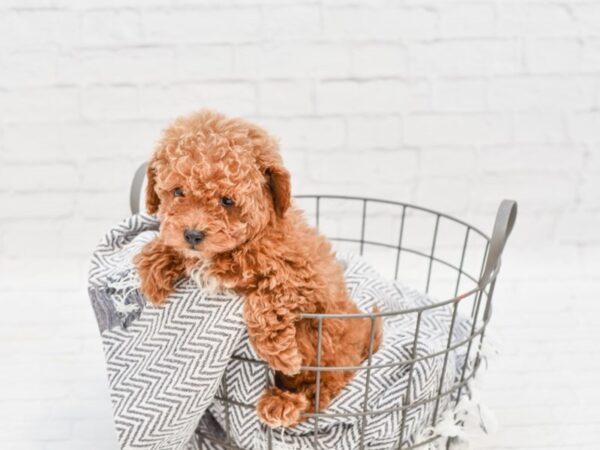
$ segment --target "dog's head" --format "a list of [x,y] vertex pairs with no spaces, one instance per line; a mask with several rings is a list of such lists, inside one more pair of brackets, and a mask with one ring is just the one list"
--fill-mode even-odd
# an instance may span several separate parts
[[158,215],[161,221],[160,236],[165,244],[179,250],[185,255],[206,258],[231,250],[250,240],[266,227],[276,223],[278,217],[283,217],[290,204],[290,175],[283,166],[276,141],[258,126],[239,119],[229,119],[220,114],[208,111],[202,111],[190,116],[177,119],[164,133],[156,151],[148,166],[147,177],[146,205],[149,212]]

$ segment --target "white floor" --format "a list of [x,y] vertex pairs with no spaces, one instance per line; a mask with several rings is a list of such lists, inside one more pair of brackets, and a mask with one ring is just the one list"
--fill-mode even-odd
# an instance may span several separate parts
[[[501,353],[491,363],[483,384],[482,397],[497,416],[499,427],[495,435],[477,439],[472,448],[487,449],[575,449],[590,450],[600,448],[596,435],[600,433],[600,346],[600,250],[596,249],[550,249],[543,254],[513,250],[505,259],[494,300],[493,329]],[[10,450],[116,450],[118,446],[114,435],[100,340],[85,289],[86,260],[0,260],[0,299],[2,310],[0,317],[0,448]]]

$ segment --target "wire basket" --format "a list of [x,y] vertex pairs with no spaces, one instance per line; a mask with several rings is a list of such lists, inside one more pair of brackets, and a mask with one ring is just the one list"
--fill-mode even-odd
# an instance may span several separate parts
[[[491,238],[477,228],[461,220],[433,210],[406,203],[361,197],[318,195],[295,196],[297,206],[304,210],[308,220],[332,241],[336,249],[358,253],[372,263],[382,275],[422,290],[433,298],[442,299],[427,306],[388,312],[354,314],[303,314],[300,318],[317,320],[319,349],[324,321],[332,319],[352,320],[361,317],[370,318],[372,330],[376,318],[410,314],[416,317],[416,326],[412,342],[413,353],[410,361],[399,361],[398,365],[409,365],[409,378],[403,398],[410,399],[411,380],[415,363],[430,358],[443,358],[443,365],[436,395],[424,400],[434,404],[431,425],[435,425],[443,412],[443,405],[458,401],[463,393],[468,393],[469,381],[475,377],[482,360],[481,347],[492,312],[492,299],[501,261],[502,252],[516,220],[517,204],[511,200],[502,201],[498,210]],[[419,326],[423,314],[437,308],[451,308],[452,313],[445,350],[417,357],[415,350],[419,337]],[[435,434],[416,441],[405,435],[407,413],[425,401],[406,401],[393,410],[401,414],[395,449],[404,450],[418,448],[437,441],[447,445],[446,438]],[[234,444],[228,420],[223,434],[217,435],[198,431],[199,448],[209,448],[208,443],[215,443],[225,448],[243,450]],[[460,349],[465,355],[457,380],[448,388],[443,388],[449,354]],[[470,316],[468,338],[453,342],[452,335],[458,310]],[[355,412],[345,414],[359,417],[362,430],[369,419],[379,414],[390,414],[391,410],[367,410],[365,401]],[[255,404],[241,404],[227,397],[228,387],[225,380],[220,398],[227,420],[231,406],[255,409]],[[331,415],[326,411],[319,411],[317,399],[314,412],[303,414],[307,418],[314,418],[314,448],[319,448],[318,421]],[[371,363],[373,345],[371,340],[368,359],[361,366],[345,367],[344,370],[366,370],[368,379],[369,373],[379,368]],[[301,369],[316,372],[316,398],[319,398],[319,376],[328,368],[320,365],[317,355],[317,365]],[[259,365],[270,371],[264,361],[243,359],[245,363]],[[139,193],[132,196],[132,210],[136,210],[139,200]],[[137,172],[138,184],[143,177],[143,167]],[[361,434],[360,449],[368,448]],[[268,439],[267,449],[272,450],[272,439]]]

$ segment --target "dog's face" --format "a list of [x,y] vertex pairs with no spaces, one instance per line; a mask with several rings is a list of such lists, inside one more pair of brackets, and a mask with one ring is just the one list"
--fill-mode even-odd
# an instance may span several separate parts
[[282,166],[276,143],[262,129],[241,120],[226,118],[218,114],[205,111],[179,119],[166,131],[148,168],[148,183],[146,201],[149,212],[158,214],[161,221],[160,237],[164,243],[180,251],[185,255],[209,259],[214,255],[232,250],[250,240],[266,227],[275,224],[275,218],[283,216],[290,203],[290,189],[289,174]]

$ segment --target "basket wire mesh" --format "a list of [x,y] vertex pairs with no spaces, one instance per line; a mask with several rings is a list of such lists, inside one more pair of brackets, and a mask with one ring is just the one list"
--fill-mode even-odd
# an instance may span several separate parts
[[[457,273],[451,281],[451,296],[441,297],[446,299],[427,306],[389,312],[350,314],[302,314],[301,319],[312,319],[317,321],[317,361],[315,366],[304,366],[301,370],[315,372],[316,378],[315,411],[303,415],[314,420],[313,448],[319,448],[319,419],[325,417],[355,416],[360,418],[361,436],[359,449],[365,449],[364,430],[370,417],[400,410],[402,419],[398,426],[398,437],[396,449],[414,449],[444,438],[434,435],[419,442],[409,443],[409,436],[405,436],[406,423],[408,411],[429,402],[434,402],[432,427],[438,422],[441,414],[440,401],[447,396],[456,404],[471,380],[476,374],[481,362],[480,350],[491,313],[491,302],[499,268],[501,254],[516,217],[516,202],[504,201],[500,206],[492,238],[465,222],[445,214],[411,204],[368,198],[323,195],[317,196],[296,196],[297,203],[313,202],[313,224],[321,230],[323,223],[324,202],[334,200],[341,204],[350,203],[359,204],[360,230],[357,237],[327,235],[333,243],[353,244],[360,255],[364,256],[368,248],[383,248],[393,252],[393,279],[403,278],[400,263],[406,253],[426,260],[423,291],[429,294],[436,265],[444,266]],[[371,372],[392,364],[372,365],[373,346],[376,318],[415,313],[416,317],[411,359],[392,363],[399,366],[409,366],[408,381],[403,403],[397,407],[376,411],[367,409]],[[358,318],[370,318],[371,328],[368,356],[365,364],[358,366],[322,366],[320,361],[323,321],[330,319],[352,320]],[[342,371],[353,371],[366,370],[366,385],[362,406],[354,412],[333,414],[319,409],[320,373],[333,370]],[[447,342],[445,350],[417,357],[417,348],[422,315],[431,309],[450,306],[452,310]],[[425,359],[443,357],[443,364],[436,396],[410,403],[413,372],[415,364]],[[370,208],[375,205],[386,205],[396,210],[400,221],[396,244],[370,239],[366,236]],[[415,211],[433,217],[433,232],[427,249],[411,246],[406,240],[406,226]],[[437,253],[443,244],[440,240],[441,221],[448,221],[462,228],[462,237],[456,261],[450,261]],[[224,377],[222,402],[225,410],[225,439],[204,432],[199,435],[200,440],[211,440],[227,448],[238,449],[231,437],[229,418],[231,404],[254,409],[255,405],[236,402],[228,398],[227,377]],[[459,342],[452,341],[459,305],[471,300],[471,325],[469,337]],[[461,347],[466,347],[464,361],[460,370],[460,378],[448,389],[443,390],[449,354]],[[477,253],[468,251],[472,245],[480,249],[476,274],[466,269],[467,258]],[[265,369],[265,376],[268,380],[269,369],[265,362],[236,357],[250,364],[262,364]],[[267,448],[272,449],[273,438],[270,430]],[[334,221],[341,221],[339,211],[333,211]]]
[[[418,287],[416,278],[411,280],[411,270],[418,260],[424,262],[412,275],[420,275],[424,293],[431,293],[432,287],[439,287],[433,297],[444,299],[425,306],[372,313],[344,314],[302,314],[300,319],[311,319],[317,322],[317,354],[315,366],[302,366],[302,371],[316,372],[315,411],[303,414],[306,419],[313,419],[313,442],[315,450],[319,448],[319,419],[326,417],[359,417],[361,430],[359,449],[367,448],[364,431],[369,419],[377,415],[399,412],[401,419],[397,429],[398,437],[394,448],[400,450],[415,449],[445,438],[434,434],[414,443],[406,433],[408,412],[426,403],[433,402],[432,427],[440,420],[442,399],[458,404],[471,379],[475,377],[482,360],[481,347],[492,312],[492,299],[504,247],[516,220],[517,204],[511,200],[503,200],[498,210],[491,238],[474,226],[444,213],[406,203],[370,198],[327,195],[303,195],[295,197],[297,205],[305,211],[307,219],[332,241],[337,250],[351,250],[368,259],[368,250],[382,250],[387,252],[387,262],[376,256],[374,265],[395,280],[400,279],[406,284]],[[332,319],[352,320],[359,318],[369,318],[371,327],[367,361],[359,366],[321,366],[321,345],[324,321]],[[366,371],[366,383],[362,404],[353,412],[336,414],[319,410],[320,376],[323,371]],[[410,359],[392,363],[372,364],[376,319],[413,313],[416,317]],[[379,410],[367,410],[371,372],[392,366],[408,366],[408,381],[402,403],[396,407]],[[447,333],[446,345],[443,350],[417,357],[422,316],[435,308],[451,308],[451,318]],[[410,401],[414,365],[429,358],[443,358],[442,370],[435,396],[415,401]],[[227,377],[223,376],[221,395],[216,397],[224,406],[224,436],[198,430],[197,435],[200,448],[208,441],[229,449],[244,450],[236,445],[231,432],[231,406],[254,409],[256,405],[238,402],[229,397]],[[454,343],[453,334],[460,305],[470,303],[470,329],[467,338]],[[465,356],[458,376],[449,388],[444,389],[449,354],[463,348]],[[261,367],[269,384],[271,370],[264,361],[233,355],[234,359]],[[136,196],[132,188],[131,207],[136,212],[139,204],[139,188]],[[141,166],[134,180],[134,186],[139,185],[146,166]],[[369,222],[374,220],[380,223],[374,228],[375,238],[368,233]],[[268,430],[267,449],[273,449],[273,430]],[[453,233],[443,233],[442,229],[450,223],[454,228]],[[438,268],[446,269],[446,275],[435,276]],[[427,229],[425,221],[430,221],[433,232]],[[357,226],[348,230],[352,218]],[[412,222],[413,234],[409,236],[409,226]],[[413,259],[402,264],[409,256]],[[387,230],[389,239],[384,239]]]

